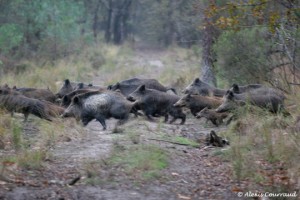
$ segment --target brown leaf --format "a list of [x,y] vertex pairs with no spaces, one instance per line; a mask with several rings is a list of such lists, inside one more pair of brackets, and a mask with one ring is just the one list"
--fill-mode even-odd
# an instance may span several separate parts
[[233,186],[231,190],[233,191],[231,192],[241,192],[242,190],[242,189],[235,186]]

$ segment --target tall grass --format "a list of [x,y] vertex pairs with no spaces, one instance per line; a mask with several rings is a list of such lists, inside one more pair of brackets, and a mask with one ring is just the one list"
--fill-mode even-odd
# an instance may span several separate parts
[[233,171],[235,176],[238,181],[245,180],[250,180],[264,187],[266,191],[284,191],[289,192],[296,188],[300,184],[298,178],[300,175],[300,162],[295,158],[300,158],[300,151],[299,147],[294,141],[299,141],[300,137],[299,134],[294,134],[290,127],[293,126],[293,117],[284,117],[280,114],[272,114],[265,110],[264,110],[247,106],[239,109],[237,113],[238,120],[233,122],[225,133],[226,136],[230,138],[231,147],[228,152],[227,156],[231,162]]

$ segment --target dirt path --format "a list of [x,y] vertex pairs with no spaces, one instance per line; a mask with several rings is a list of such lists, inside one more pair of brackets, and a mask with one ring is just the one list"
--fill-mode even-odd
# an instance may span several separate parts
[[[93,122],[88,125],[86,133],[80,139],[59,143],[52,151],[53,156],[44,170],[35,181],[36,185],[34,187],[29,185],[15,187],[4,195],[4,199],[113,199],[220,199],[239,199],[231,190],[235,184],[231,179],[229,167],[217,157],[213,156],[214,148],[204,148],[200,149],[162,142],[153,141],[147,139],[156,137],[157,123],[150,122],[142,120],[135,121],[131,121],[125,129],[133,126],[143,131],[141,138],[141,143],[146,144],[152,143],[160,146],[168,150],[170,157],[170,162],[169,167],[162,172],[162,176],[159,180],[142,183],[137,185],[133,184],[127,176],[119,177],[117,182],[112,183],[107,182],[98,186],[94,186],[86,185],[84,178],[86,175],[86,163],[93,161],[98,161],[106,157],[109,153],[116,137],[121,142],[126,136],[126,131],[121,134],[112,134],[110,130],[116,121],[112,120],[108,122],[108,131],[102,131],[99,123]],[[213,128],[217,132],[225,128],[215,128],[209,125],[205,125],[203,121],[200,123],[194,119],[188,119],[186,124],[182,126],[166,124],[162,125],[161,131],[167,134],[178,135],[188,137],[201,137]],[[79,176],[83,179],[73,186],[67,185]]]
[[[107,120],[108,127],[106,131],[102,131],[101,125],[97,122],[91,122],[85,129],[86,131],[78,138],[71,138],[55,145],[51,151],[51,156],[44,167],[39,171],[26,171],[22,172],[24,181],[20,184],[15,185],[10,187],[6,186],[0,189],[0,199],[16,199],[20,200],[25,199],[79,199],[77,200],[102,199],[124,200],[131,199],[147,199],[151,200],[166,199],[240,199],[232,190],[236,184],[232,179],[232,175],[228,163],[223,161],[218,157],[213,155],[217,148],[208,148],[204,147],[204,143],[200,143],[202,148],[196,148],[159,141],[149,140],[152,138],[158,138],[159,134],[162,134],[173,137],[178,136],[193,139],[202,139],[212,130],[219,132],[227,128],[223,126],[217,128],[203,120],[198,120],[189,115],[185,125],[159,123],[146,121],[142,118],[136,119],[131,119],[128,123],[124,125],[124,133],[112,134],[112,130],[116,120]],[[96,162],[105,159],[110,153],[116,141],[122,145],[134,145],[128,138],[129,130],[134,130],[140,132],[140,144],[154,144],[159,146],[169,152],[169,167],[163,170],[162,175],[157,180],[136,182],[131,177],[124,175],[120,169],[96,169],[101,172],[100,179],[104,177],[104,183],[92,186],[85,181],[87,176],[87,164],[91,162]],[[153,72],[156,73],[162,68],[158,55],[151,55],[148,59],[144,56],[137,54],[139,58],[135,58],[140,62],[152,62],[153,66]],[[99,76],[94,79],[95,84],[103,85],[103,77]],[[115,181],[111,182],[106,180],[109,173],[114,175]],[[78,177],[78,181],[74,185],[70,186]]]

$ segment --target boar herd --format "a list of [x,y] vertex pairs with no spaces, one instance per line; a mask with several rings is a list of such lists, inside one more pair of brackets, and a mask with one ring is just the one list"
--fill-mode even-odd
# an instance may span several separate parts
[[[133,78],[117,82],[116,84],[105,87],[75,82],[66,79],[63,84],[60,90],[55,94],[48,89],[24,88],[10,87],[6,84],[0,87],[0,108],[4,109],[12,114],[15,112],[24,114],[24,120],[26,121],[29,114],[31,114],[46,120],[51,121],[58,117],[73,117],[82,122],[84,126],[94,119],[98,121],[102,126],[104,131],[107,127],[105,121],[110,118],[118,119],[117,126],[123,124],[128,120],[131,113],[137,117],[143,115],[149,120],[153,121],[155,117],[164,117],[165,122],[173,123],[179,118],[180,124],[184,124],[186,120],[186,115],[183,109],[185,106],[197,118],[205,118],[218,127],[229,114],[229,112],[248,103],[268,110],[273,113],[282,112],[288,113],[284,109],[284,101],[285,97],[283,93],[273,88],[267,87],[260,84],[251,84],[243,86],[233,84],[231,88],[227,90],[216,88],[204,82],[197,78],[181,92],[185,93],[179,96],[174,88],[169,88],[164,86],[155,79],[147,79]],[[170,116],[173,118],[169,121]]]

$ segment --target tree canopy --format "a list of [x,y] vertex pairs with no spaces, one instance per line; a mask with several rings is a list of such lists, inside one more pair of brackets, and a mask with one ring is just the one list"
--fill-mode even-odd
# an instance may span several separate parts
[[[290,82],[296,82],[300,62],[299,47],[300,1],[294,0],[198,0],[94,0],[0,0],[0,60],[5,60],[4,57],[16,59],[27,57],[41,56],[45,58],[54,60],[80,51],[85,46],[96,45],[100,42],[112,43],[118,45],[128,41],[133,43],[137,42],[160,47],[167,47],[174,44],[187,48],[197,46],[202,48],[202,60],[201,64],[202,72],[202,78],[213,84],[216,83],[215,74],[218,78],[232,79],[238,82],[268,81],[275,85],[274,71],[283,67],[294,75],[293,81],[288,80],[287,74],[277,73],[284,77],[286,86]],[[246,77],[239,79],[237,75],[241,73]]]

